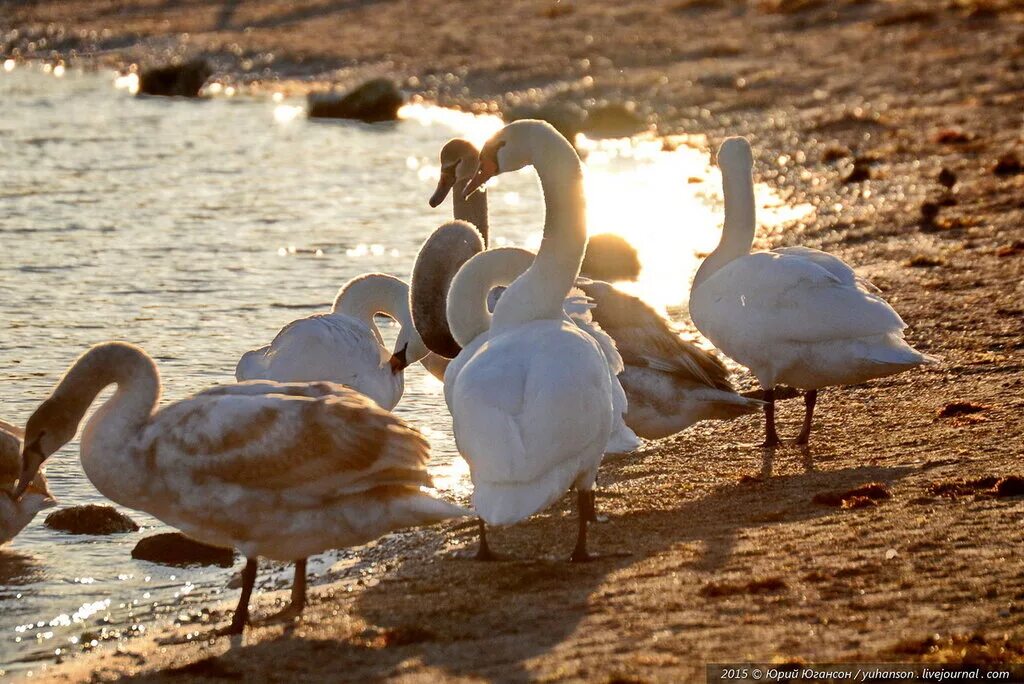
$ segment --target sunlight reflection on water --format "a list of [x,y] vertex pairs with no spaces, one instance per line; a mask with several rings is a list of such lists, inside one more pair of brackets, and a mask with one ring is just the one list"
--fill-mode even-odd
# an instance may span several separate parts
[[[309,122],[300,103],[283,98],[218,97],[204,102],[129,97],[139,86],[135,74],[115,78],[116,91],[101,77],[67,69],[59,79],[43,75],[40,68],[5,63],[0,82],[6,117],[0,122],[0,154],[4,159],[0,235],[10,247],[0,265],[5,291],[0,307],[7,331],[0,340],[0,418],[21,424],[72,360],[88,346],[107,339],[125,339],[141,345],[157,359],[165,384],[164,400],[174,400],[215,383],[228,382],[241,352],[266,343],[289,320],[328,308],[338,288],[351,277],[374,269],[407,278],[420,243],[451,212],[450,205],[433,212],[426,205],[439,171],[437,153],[444,140],[459,134],[480,145],[501,126],[500,119],[416,104],[402,108],[402,123],[375,125]],[[222,569],[172,569],[129,559],[137,539],[166,528],[145,514],[131,512],[142,532],[108,537],[72,537],[47,530],[40,517],[0,553],[0,663],[25,662],[78,643],[97,629],[117,636],[218,600],[228,573]],[[721,230],[721,181],[698,137],[668,153],[659,140],[593,141],[581,137],[576,143],[585,153],[590,233],[616,232],[637,246],[644,268],[639,280],[623,287],[672,312],[684,304],[699,253],[713,249]],[[406,395],[397,412],[423,429],[433,445],[432,471],[438,489],[463,500],[469,493],[468,467],[456,454],[440,383],[417,365],[408,371]],[[493,243],[537,246],[543,211],[535,175],[529,169],[495,179],[489,188]],[[81,472],[74,441],[48,467],[52,490],[64,505],[103,502]],[[810,212],[808,207],[787,207],[764,186],[757,186],[761,222],[768,227]],[[341,552],[311,562],[314,575],[355,561]],[[394,341],[395,325],[381,321],[386,341]],[[257,585],[271,588],[280,574]]]

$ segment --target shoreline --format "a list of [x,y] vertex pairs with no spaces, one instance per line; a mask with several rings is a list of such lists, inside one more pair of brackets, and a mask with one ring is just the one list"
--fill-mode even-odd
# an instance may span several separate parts
[[[1024,161],[1024,7],[994,0],[942,6],[912,1],[677,0],[644,4],[527,2],[477,12],[469,3],[371,3],[210,1],[183,8],[142,0],[130,3],[44,0],[28,6],[0,1],[0,35],[6,56],[49,34],[48,43],[20,56],[48,59],[101,52],[94,63],[113,66],[185,55],[208,54],[227,84],[256,78],[289,95],[386,74],[412,93],[443,105],[493,113],[543,103],[633,103],[659,135],[705,134],[712,149],[724,135],[746,134],[754,144],[756,180],[773,185],[789,203],[813,202],[815,219],[769,236],[770,246],[796,243],[832,250],[873,281],[909,324],[908,339],[921,350],[943,358],[939,366],[822,394],[816,438],[808,451],[786,445],[771,456],[750,442],[759,438],[759,417],[699,426],[602,465],[599,505],[611,521],[594,529],[595,549],[632,554],[577,567],[566,564],[575,519],[569,500],[515,528],[498,531],[493,542],[515,560],[492,565],[462,559],[459,550],[473,544],[472,530],[446,524],[399,539],[363,583],[340,581],[313,589],[307,616],[294,626],[256,626],[239,642],[160,646],[149,636],[112,644],[37,672],[34,678],[180,680],[181,676],[258,680],[271,670],[301,680],[343,675],[354,680],[645,681],[701,680],[705,661],[826,661],[1024,662],[1024,498],[998,498],[974,480],[1024,474],[1024,310],[1021,306],[1024,249],[1024,173],[995,173],[998,160],[1011,152]],[[849,491],[877,481],[891,496],[859,509],[815,504],[814,495]],[[791,438],[802,415],[796,402],[780,404],[780,433]],[[275,595],[259,594],[252,603],[257,618],[270,613]],[[978,408],[968,415],[948,409],[959,401]],[[955,176],[951,189],[938,180],[943,168]]]

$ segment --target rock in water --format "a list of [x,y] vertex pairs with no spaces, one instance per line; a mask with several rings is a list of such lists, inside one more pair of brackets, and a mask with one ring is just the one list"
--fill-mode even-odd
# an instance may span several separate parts
[[577,134],[582,131],[587,114],[585,110],[575,103],[549,101],[537,104],[524,104],[507,109],[503,114],[503,119],[507,122],[511,122],[524,119],[539,119],[549,123],[570,142],[574,143]]
[[140,74],[138,94],[143,95],[188,97],[193,98],[198,97],[201,89],[212,73],[212,69],[206,60],[198,59],[183,63],[143,69]]
[[600,234],[592,237],[588,242],[581,269],[581,275],[589,278],[611,282],[618,281],[635,281],[639,275],[641,266],[636,249],[623,237],[613,234]]
[[354,119],[369,123],[397,120],[399,108],[404,104],[404,99],[397,85],[384,77],[367,81],[353,90],[343,95],[334,92],[310,93],[307,98],[309,118],[331,118]]
[[632,136],[646,129],[646,121],[636,112],[632,103],[623,104],[609,103],[592,108],[589,112],[586,121],[584,131],[588,136],[600,138],[620,138]]
[[233,565],[234,553],[232,549],[211,546],[191,539],[180,533],[160,533],[144,538],[137,543],[131,554],[133,558],[173,566],[204,565],[214,565],[225,567]]
[[47,516],[44,522],[46,527],[71,534],[78,534],[101,535],[132,532],[139,530],[138,525],[128,517],[110,506],[102,505],[86,505],[64,508],[54,512]]

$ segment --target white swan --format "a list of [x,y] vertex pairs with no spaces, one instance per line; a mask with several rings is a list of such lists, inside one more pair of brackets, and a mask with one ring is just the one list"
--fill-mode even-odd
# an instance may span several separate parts
[[[374,273],[356,277],[343,286],[336,298],[331,313],[314,315],[291,322],[278,333],[271,344],[245,353],[237,364],[235,377],[239,381],[262,379],[284,382],[302,382],[325,381],[337,383],[361,392],[389,411],[396,406],[404,393],[404,370],[408,365],[424,358],[428,352],[411,321],[408,298],[410,289],[402,280],[389,275]],[[384,314],[396,320],[401,327],[393,354],[388,354],[374,320],[375,314]]]
[[290,613],[300,613],[305,603],[305,557],[329,549],[363,544],[391,530],[460,516],[469,512],[429,496],[419,488],[431,481],[425,469],[430,447],[419,433],[357,392],[331,383],[281,383],[258,381],[215,387],[156,410],[161,384],[155,364],[140,348],[112,341],[93,347],[74,363],[51,394],[29,418],[25,432],[22,472],[15,498],[26,491],[44,460],[72,439],[89,406],[103,389],[114,383],[118,389],[94,414],[83,431],[80,448],[83,471],[101,494],[122,505],[144,511],[196,539],[217,546],[238,548],[246,557],[241,598],[227,633],[239,633],[244,629],[259,556],[297,563]]
[[717,159],[723,175],[725,218],[721,244],[704,260],[695,277],[690,298],[690,313],[697,328],[721,351],[753,372],[766,393],[766,447],[779,444],[774,422],[774,388],[781,383],[806,390],[804,423],[796,442],[808,443],[817,390],[827,386],[854,384],[892,375],[936,360],[913,349],[902,339],[906,324],[867,281],[857,277],[849,266],[832,255],[800,246],[750,254],[755,229],[755,211],[752,172],[753,158],[749,143],[743,138],[729,138],[721,145]]
[[0,489],[3,493],[0,497],[0,545],[9,541],[28,525],[38,512],[57,505],[50,492],[44,475],[41,471],[30,483],[20,501],[10,496],[21,471],[21,441],[22,431],[9,423],[0,420]]
[[[589,315],[605,337],[610,337],[618,351],[608,360],[621,371],[618,380],[629,402],[624,424],[637,435],[649,439],[662,438],[681,431],[702,420],[727,420],[762,410],[763,402],[737,394],[730,383],[728,371],[716,356],[681,338],[670,322],[641,300],[606,283],[581,277],[575,283],[594,303]],[[439,265],[442,256],[452,254],[466,260],[478,244],[467,231],[448,228],[436,250],[428,250],[430,239],[425,245],[414,269],[412,296],[413,319],[428,348],[435,353],[452,359],[458,353],[437,300],[446,292],[450,278]],[[437,207],[453,188],[453,218],[487,225],[487,199],[480,193],[474,193],[468,202],[459,200],[459,189],[468,183],[467,175],[476,169],[475,147],[466,140],[454,139],[445,144],[441,152],[441,179],[430,201],[431,206]],[[517,256],[513,263],[499,265],[493,260],[488,262],[508,279],[493,279],[492,285],[506,285],[530,265]],[[417,287],[417,276],[424,285]],[[443,228],[434,234],[440,238]]]
[[[592,491],[598,468],[612,432],[612,389],[607,361],[597,341],[564,319],[564,301],[576,279],[586,239],[582,168],[574,148],[547,123],[523,119],[506,126],[488,141],[481,152],[478,172],[465,191],[469,194],[494,175],[533,165],[542,183],[546,209],[544,236],[539,252],[526,271],[506,289],[489,321],[485,300],[491,284],[486,279],[472,284],[473,295],[460,302],[463,273],[487,251],[471,259],[456,276],[448,300],[449,321],[454,338],[466,348],[448,369],[446,381],[457,445],[470,466],[474,486],[473,501],[477,513],[487,524],[506,525],[518,522],[551,505],[573,486],[578,490],[579,528],[572,561],[587,561],[586,530],[593,513]],[[486,537],[481,524],[481,550],[486,555]],[[486,329],[487,337],[477,345],[475,339]]]

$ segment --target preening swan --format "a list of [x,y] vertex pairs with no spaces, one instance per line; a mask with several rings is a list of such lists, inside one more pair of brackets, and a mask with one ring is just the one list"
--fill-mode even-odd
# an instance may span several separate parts
[[9,541],[28,525],[38,512],[57,504],[49,491],[45,476],[40,471],[26,489],[25,495],[19,500],[10,495],[21,472],[21,429],[0,420],[0,488],[3,492],[0,496],[0,545]]
[[197,540],[217,546],[238,548],[246,557],[241,598],[227,633],[241,633],[248,618],[248,604],[256,576],[258,556],[297,563],[289,613],[298,614],[305,604],[305,557],[328,549],[360,545],[396,529],[461,516],[469,512],[429,496],[420,489],[431,482],[425,469],[430,447],[418,432],[356,391],[331,383],[282,383],[259,381],[214,387],[157,410],[161,384],[155,364],[140,348],[112,341],[93,347],[74,363],[51,394],[28,419],[16,499],[28,490],[43,462],[73,438],[89,406],[105,387],[116,384],[116,391],[89,419],[82,436],[80,448],[83,471],[101,494],[122,505],[147,512]]
[[[621,370],[618,380],[629,402],[624,424],[637,435],[649,439],[657,439],[679,432],[702,420],[715,419],[726,420],[759,411],[764,403],[738,395],[730,384],[728,371],[716,356],[681,338],[670,322],[641,300],[606,283],[580,277],[574,284],[594,302],[589,315],[605,337],[610,336],[618,350],[610,362]],[[428,348],[444,357],[455,358],[459,347],[451,337],[443,305],[450,277],[442,262],[450,255],[463,261],[481,247],[469,229],[441,228],[424,244],[414,268],[412,295],[413,318]],[[455,139],[446,144],[441,153],[442,179],[430,201],[431,206],[437,206],[452,187],[456,189],[453,208],[455,219],[473,220],[458,202],[458,188],[465,185],[461,171],[470,167],[469,154],[476,149],[467,140]],[[506,251],[505,255],[521,265],[521,271],[512,263],[499,265],[493,260],[488,262],[503,273],[505,279],[493,279],[491,285],[507,285],[531,263]],[[473,208],[473,214],[487,216],[487,199],[476,192],[470,199],[480,198]]]
[[[304,382],[325,381],[337,383],[361,392],[389,411],[396,406],[404,393],[404,370],[408,365],[424,358],[428,352],[412,323],[409,307],[409,288],[402,280],[389,275],[374,273],[356,277],[343,286],[336,298],[331,313],[314,315],[291,322],[280,331],[270,345],[244,353],[237,365],[235,378],[240,381],[262,379],[284,382]],[[374,320],[376,314],[386,315],[396,320],[401,327],[393,354],[388,354]]]
[[[460,274],[474,262],[468,261],[454,280],[448,302],[449,320],[454,339],[464,346],[490,327],[485,340],[474,350],[465,349],[458,360],[465,356],[448,391],[457,445],[470,466],[474,486],[473,501],[477,514],[488,524],[505,525],[518,522],[551,505],[573,486],[578,490],[579,528],[572,561],[587,561],[586,529],[593,512],[592,490],[598,468],[612,431],[612,389],[607,362],[598,342],[565,319],[564,302],[576,279],[586,240],[582,169],[574,148],[546,122],[523,120],[507,125],[488,141],[481,152],[478,171],[466,189],[468,195],[494,175],[533,165],[541,181],[546,209],[544,239],[528,270],[508,287],[494,309],[493,320],[479,320],[487,314],[485,300],[491,284],[484,279],[465,303],[459,301]],[[486,551],[486,536],[481,535],[481,551]]]
[[818,389],[829,386],[853,384],[891,375],[935,361],[909,346],[902,337],[906,324],[867,281],[857,277],[847,264],[827,253],[800,246],[750,254],[755,230],[755,210],[752,172],[753,158],[749,143],[743,138],[729,138],[721,145],[717,159],[723,175],[725,218],[721,243],[703,262],[695,277],[690,298],[690,313],[697,328],[721,351],[753,372],[765,391],[766,447],[780,444],[774,424],[774,388],[781,383],[806,390],[804,423],[796,443],[808,443]]

